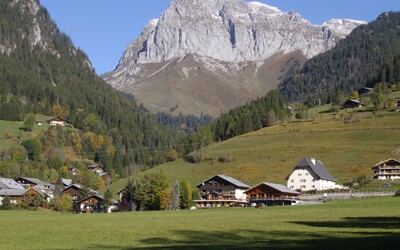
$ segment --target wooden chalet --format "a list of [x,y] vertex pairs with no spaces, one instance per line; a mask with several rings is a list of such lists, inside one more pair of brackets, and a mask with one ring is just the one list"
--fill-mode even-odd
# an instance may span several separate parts
[[89,166],[88,169],[94,172],[103,180],[105,186],[106,185],[110,184],[112,178],[110,174],[104,170],[104,167],[99,164],[96,164]]
[[112,179],[111,175],[109,173],[105,172],[100,174],[99,175],[99,176],[103,181],[106,186],[109,185]]
[[97,174],[106,172],[104,171],[104,167],[99,164],[95,164],[93,165],[88,166],[88,169],[92,171],[97,173]]
[[273,183],[263,182],[255,186],[254,186],[247,190],[245,192],[249,201],[249,204],[254,205],[274,206],[279,205],[290,205],[298,203],[297,196],[301,194],[296,191],[290,189],[283,185]]
[[55,117],[46,121],[50,126],[65,126],[65,122],[62,118],[58,117]]
[[73,203],[76,203],[81,195],[84,191],[80,185],[76,184],[72,184],[72,185],[66,187],[61,191],[62,195],[66,195],[70,196]]
[[77,206],[75,206],[75,212],[82,213],[93,213],[110,212],[116,209],[116,207],[117,201],[113,201],[113,205],[112,205],[108,208],[105,207],[103,203],[104,203],[104,199],[103,195],[93,194],[81,200],[77,201]]
[[358,91],[359,95],[363,95],[370,94],[374,92],[374,89],[372,88],[364,87],[362,88]]
[[351,99],[349,99],[345,101],[341,106],[342,109],[351,109],[363,107],[362,103],[360,101]]
[[371,168],[373,172],[373,177],[374,179],[383,180],[389,179],[393,180],[396,179],[400,179],[400,163],[399,161],[392,158],[391,158],[376,164],[376,165]]
[[201,200],[194,200],[198,208],[213,207],[219,207],[242,206],[247,206],[246,194],[243,192],[248,189],[249,186],[229,176],[223,175],[216,175],[204,181],[196,186],[200,190],[201,194]]

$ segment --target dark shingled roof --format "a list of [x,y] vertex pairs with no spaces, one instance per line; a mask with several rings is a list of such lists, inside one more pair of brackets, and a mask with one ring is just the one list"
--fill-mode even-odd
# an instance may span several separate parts
[[336,180],[325,167],[322,163],[322,162],[316,159],[312,158],[303,158],[292,171],[287,178],[288,179],[291,174],[292,174],[294,170],[303,168],[308,167],[310,167],[313,172],[321,179],[325,180],[334,181],[336,182]]
[[295,195],[300,195],[300,193],[291,189],[290,189],[285,186],[281,184],[271,183],[265,182],[263,182],[245,191],[246,194],[249,190],[250,190],[261,185],[266,185],[272,187],[274,189],[279,191],[283,193],[287,193]]
[[197,187],[201,186],[202,184],[216,177],[218,177],[225,180],[226,181],[237,187],[244,188],[246,188],[247,189],[251,187],[238,180],[232,177],[224,175],[216,175],[204,181],[196,186]]

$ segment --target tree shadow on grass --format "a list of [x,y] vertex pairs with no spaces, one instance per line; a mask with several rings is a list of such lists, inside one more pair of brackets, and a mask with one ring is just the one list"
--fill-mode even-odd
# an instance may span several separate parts
[[346,217],[340,221],[321,221],[315,222],[311,221],[299,222],[292,222],[292,223],[310,226],[317,227],[340,228],[364,228],[387,229],[400,229],[400,217]]
[[[133,246],[124,248],[98,244],[93,246],[93,249],[103,248],[110,249],[203,249],[351,249],[393,249],[400,237],[400,233],[392,232],[368,232],[361,230],[349,232],[343,229],[342,225],[338,225],[331,224],[331,227],[338,227],[338,230],[313,230],[313,232],[287,231],[240,230],[222,231],[199,231],[179,230],[171,232],[171,237],[154,237],[141,240],[138,247]],[[304,223],[294,222],[298,224],[307,225]],[[319,225],[308,225],[313,226],[319,227]],[[359,224],[361,229],[362,224]]]

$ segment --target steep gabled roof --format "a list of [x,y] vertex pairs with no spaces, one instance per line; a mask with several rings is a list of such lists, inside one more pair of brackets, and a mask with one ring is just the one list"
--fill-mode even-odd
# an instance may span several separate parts
[[0,178],[0,189],[14,189],[25,190],[25,188],[20,184],[14,180],[12,179],[4,178]]
[[216,175],[204,181],[196,186],[197,187],[199,187],[204,183],[208,181],[217,177],[218,177],[230,183],[236,187],[242,188],[246,188],[247,189],[251,187],[238,180],[232,177],[224,175]]
[[305,158],[300,161],[287,177],[286,179],[289,179],[289,177],[296,169],[300,169],[308,167],[312,168],[311,169],[320,179],[332,181],[336,182],[336,180],[330,173],[322,163],[321,161],[314,158]]

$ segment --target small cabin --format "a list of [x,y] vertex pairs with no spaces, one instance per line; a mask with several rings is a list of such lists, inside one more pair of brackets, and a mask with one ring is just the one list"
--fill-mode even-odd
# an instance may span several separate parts
[[46,121],[50,126],[65,126],[65,122],[62,118],[58,117],[55,117]]
[[341,106],[342,109],[350,109],[359,108],[363,107],[362,103],[360,101],[352,99],[349,99],[345,101]]

